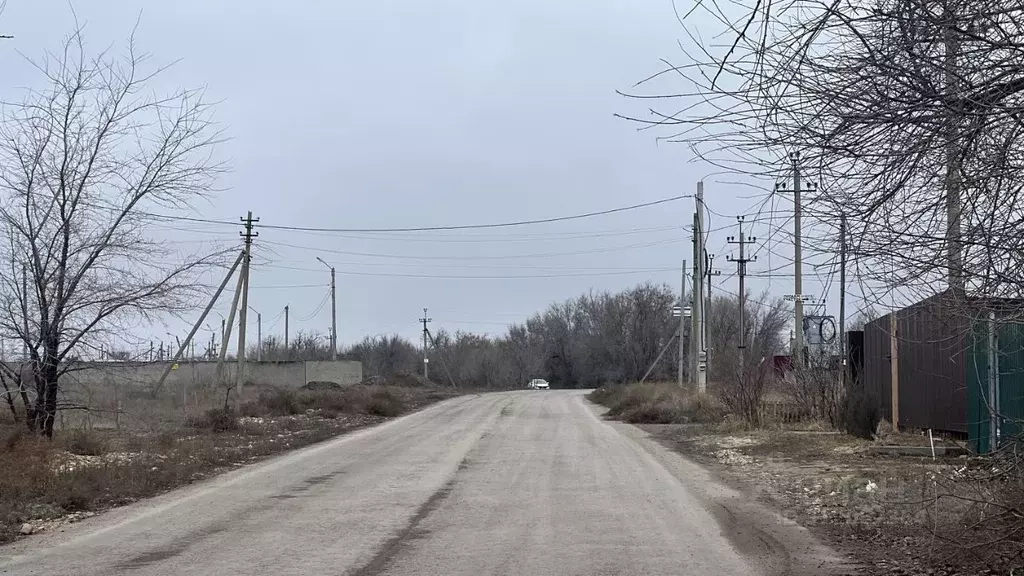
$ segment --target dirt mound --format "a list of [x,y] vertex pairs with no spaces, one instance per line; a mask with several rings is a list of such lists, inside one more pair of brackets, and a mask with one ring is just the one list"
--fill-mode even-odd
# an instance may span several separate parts
[[340,390],[343,388],[339,383],[328,381],[311,381],[302,387],[303,390],[319,391],[324,390]]
[[433,385],[429,380],[425,379],[421,375],[403,373],[387,376],[370,376],[362,381],[362,385],[387,386],[412,388],[425,387],[429,387]]

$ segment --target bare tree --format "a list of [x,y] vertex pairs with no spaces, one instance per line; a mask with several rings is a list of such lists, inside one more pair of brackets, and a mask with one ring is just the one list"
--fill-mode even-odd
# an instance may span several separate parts
[[3,304],[0,317],[2,331],[27,344],[33,369],[35,398],[27,419],[30,427],[52,437],[61,374],[69,368],[69,358],[95,346],[100,339],[114,331],[128,332],[131,324],[189,310],[200,289],[197,274],[215,261],[214,257],[181,254],[176,246],[153,239],[145,228],[160,219],[153,211],[174,211],[210,191],[222,166],[210,157],[222,134],[210,123],[210,109],[198,91],[182,90],[166,96],[152,96],[150,84],[164,69],[144,70],[146,57],[137,53],[132,39],[124,55],[88,55],[80,29],[68,36],[60,53],[48,55],[35,65],[46,86],[29,92],[23,100],[6,106],[0,119],[0,228],[5,236],[0,247],[7,270],[1,275]]
[[[702,13],[701,31],[686,24],[696,46],[686,54],[688,62],[670,67],[650,82],[671,78],[680,85],[637,96],[658,101],[645,125],[667,127],[666,139],[688,143],[705,161],[771,180],[786,176],[789,153],[799,153],[811,180],[820,184],[805,204],[807,219],[824,223],[818,230],[820,251],[834,251],[833,231],[842,211],[850,222],[851,267],[875,302],[889,296],[906,302],[949,290],[952,303],[961,304],[964,296],[1019,297],[1024,294],[1024,282],[1018,272],[1024,264],[1024,199],[1021,113],[1024,107],[1024,5],[1010,0],[855,0],[766,3],[753,0],[720,0],[696,3],[692,12]],[[723,45],[708,45],[700,39],[721,31],[729,40]],[[721,30],[708,30],[707,17],[719,21]]]
[[392,376],[398,374],[415,374],[422,360],[420,354],[414,345],[397,334],[389,335],[368,336],[358,343],[341,352],[344,359],[360,361],[369,376]]
[[752,425],[759,425],[761,401],[773,376],[773,356],[781,353],[785,348],[785,333],[791,313],[788,304],[781,298],[770,298],[766,293],[757,298],[747,297],[746,302],[744,329],[747,352],[744,356],[744,370],[740,370],[740,356],[737,350],[740,344],[739,323],[740,306],[738,297],[726,295],[715,297],[708,316],[708,337],[713,353],[711,361],[711,380],[717,384],[717,393],[724,403],[734,412]]

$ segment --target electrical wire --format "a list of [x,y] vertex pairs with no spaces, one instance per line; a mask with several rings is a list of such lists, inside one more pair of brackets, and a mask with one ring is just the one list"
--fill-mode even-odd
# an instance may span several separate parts
[[310,315],[299,319],[298,322],[306,322],[311,320],[317,316],[326,304],[329,299],[331,294],[329,289],[318,306]]
[[442,275],[420,274],[390,273],[357,272],[341,270],[337,270],[337,274],[341,275],[358,276],[393,277],[431,279],[489,280],[512,279],[546,279],[576,277],[611,276],[638,274],[645,274],[670,271],[678,272],[677,268],[654,268],[652,269],[640,269],[631,271],[559,274],[519,275],[481,275],[477,276],[467,275]]
[[[633,205],[572,215],[546,218],[505,222],[481,224],[448,225],[417,227],[367,228],[328,228],[287,225],[274,225],[262,223],[253,224],[256,228],[297,231],[328,232],[415,232],[505,228],[562,222],[631,211],[669,203],[692,197],[691,193]],[[238,226],[240,224],[230,221],[149,213],[148,216],[169,221],[183,221],[201,223]]]
[[416,260],[494,260],[532,258],[543,258],[580,255],[611,252],[665,245],[685,242],[686,238],[674,238],[670,239],[652,242],[575,251],[555,253],[521,254],[481,256],[457,256],[409,255],[361,252],[338,250],[295,244],[271,241],[264,241],[263,244],[333,254],[377,258]]

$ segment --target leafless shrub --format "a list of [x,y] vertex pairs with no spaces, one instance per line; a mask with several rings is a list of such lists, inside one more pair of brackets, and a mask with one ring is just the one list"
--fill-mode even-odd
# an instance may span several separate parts
[[933,476],[932,487],[922,501],[913,503],[923,517],[923,522],[933,535],[947,543],[947,554],[985,566],[997,573],[1010,569],[1019,569],[1024,562],[1024,464],[1016,442],[1011,442],[1002,450],[981,462],[957,467],[950,473]]
[[834,366],[812,363],[812,364],[787,374],[778,380],[782,392],[809,418],[826,422],[835,428],[840,425],[840,407],[845,396],[840,371]]
[[726,407],[752,427],[761,427],[763,413],[761,408],[764,395],[773,377],[773,367],[765,362],[750,362],[745,370],[738,374],[733,378],[724,380],[719,386],[718,395]]
[[201,415],[190,419],[189,424],[194,428],[216,432],[231,432],[239,429],[238,414],[231,408],[218,407],[216,408],[210,408]]
[[632,423],[682,424],[693,422],[709,423],[720,421],[724,415],[724,408],[713,396],[696,394],[690,391],[679,388],[675,383],[644,383],[625,385],[610,385],[599,388],[587,396],[590,400],[609,408],[608,417]]

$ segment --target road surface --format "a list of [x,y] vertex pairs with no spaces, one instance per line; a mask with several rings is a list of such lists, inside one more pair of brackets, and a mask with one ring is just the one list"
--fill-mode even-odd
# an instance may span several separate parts
[[455,398],[404,418],[305,449],[67,527],[63,532],[34,536],[0,550],[0,574],[81,576],[138,575],[343,575],[350,576],[403,575],[528,576],[825,574],[833,557],[804,531],[764,511],[713,481],[703,470],[658,446],[635,427],[605,421],[581,393],[573,391],[522,391]]

